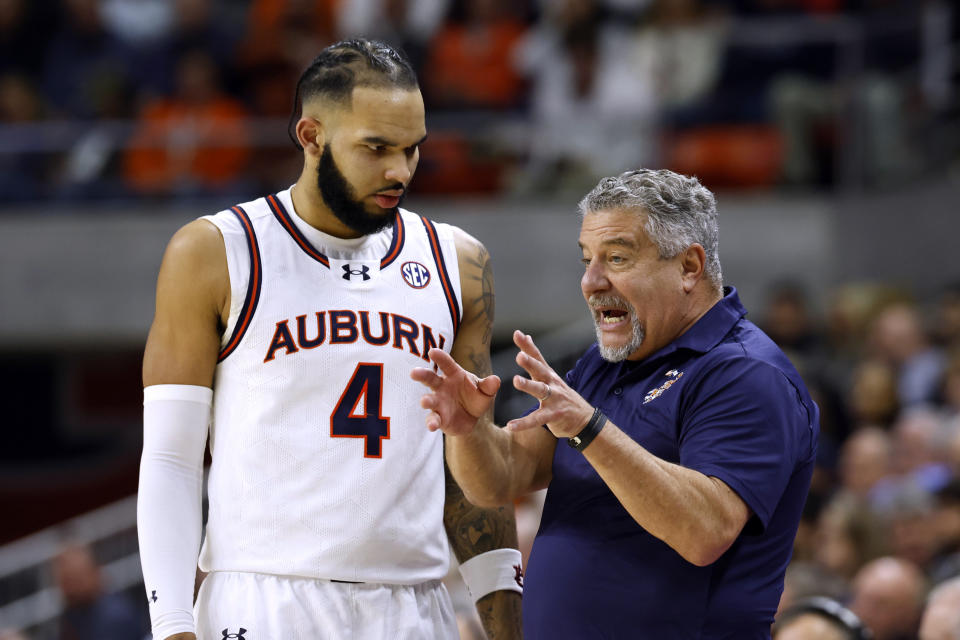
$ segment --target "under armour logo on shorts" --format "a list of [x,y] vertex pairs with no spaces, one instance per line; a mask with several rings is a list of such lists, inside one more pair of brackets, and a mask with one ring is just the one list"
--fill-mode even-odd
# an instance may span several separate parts
[[247,630],[241,627],[237,633],[229,633],[227,629],[223,629],[222,634],[224,639],[242,640],[246,640],[243,634],[245,634]]
[[371,278],[368,274],[370,268],[363,264],[360,269],[352,269],[349,264],[344,264],[342,267],[344,272],[343,279],[350,280],[353,275],[360,275],[364,281],[370,280]]

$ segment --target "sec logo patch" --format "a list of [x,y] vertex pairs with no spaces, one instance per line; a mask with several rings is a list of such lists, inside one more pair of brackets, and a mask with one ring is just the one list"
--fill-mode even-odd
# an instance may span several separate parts
[[431,279],[431,275],[429,271],[425,266],[418,262],[413,261],[409,261],[401,264],[401,273],[404,280],[410,287],[417,289],[421,289],[427,286]]

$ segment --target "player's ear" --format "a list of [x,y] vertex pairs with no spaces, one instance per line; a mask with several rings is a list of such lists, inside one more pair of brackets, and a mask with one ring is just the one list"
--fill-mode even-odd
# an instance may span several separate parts
[[307,154],[317,157],[321,155],[325,139],[325,133],[323,125],[319,120],[308,116],[303,116],[297,123],[295,128],[297,139]]

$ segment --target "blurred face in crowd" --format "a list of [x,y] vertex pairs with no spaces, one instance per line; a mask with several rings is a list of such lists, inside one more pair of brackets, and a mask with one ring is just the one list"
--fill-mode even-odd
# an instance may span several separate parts
[[774,636],[775,640],[847,640],[848,636],[845,630],[841,629],[838,624],[829,620],[822,615],[815,613],[804,613],[793,618],[779,628]]
[[840,459],[840,476],[843,487],[860,496],[866,496],[879,480],[890,472],[890,453],[891,447],[888,434],[875,427],[860,428],[846,440],[842,449]]
[[581,282],[582,292],[593,314],[601,355],[609,361],[640,360],[666,345],[683,332],[697,316],[688,295],[702,274],[703,250],[697,245],[673,258],[661,260],[658,248],[648,237],[644,229],[646,214],[620,210],[589,212],[583,218],[579,240],[585,270]]
[[866,626],[873,630],[876,640],[888,640],[893,638],[914,636],[918,629],[925,585],[921,571],[912,563],[892,557],[884,557],[869,563],[859,571],[853,582],[853,599],[849,608],[857,614]]
[[[391,89],[358,87],[353,90],[352,105],[331,109],[324,115],[317,140],[321,151],[317,164],[317,187],[324,202],[342,224],[356,236],[373,233],[391,224],[419,161],[419,146],[426,137],[424,104],[419,90]],[[305,109],[316,113],[317,107],[305,105]]]
[[923,615],[919,635],[919,640],[955,640],[960,634],[960,579],[954,578],[942,584],[931,595]]
[[854,378],[848,401],[849,406],[854,418],[860,423],[888,425],[897,412],[898,406],[898,399],[895,373],[888,364],[875,360],[868,360],[861,363],[854,372]]
[[64,600],[71,605],[83,605],[94,601],[101,595],[101,579],[99,567],[88,549],[80,547],[70,547],[61,552],[55,559],[53,563],[54,576]]

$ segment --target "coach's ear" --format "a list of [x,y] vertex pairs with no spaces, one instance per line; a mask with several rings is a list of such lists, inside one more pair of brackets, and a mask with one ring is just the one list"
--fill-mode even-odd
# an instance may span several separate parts
[[302,116],[295,127],[297,138],[305,153],[317,158],[321,155],[324,146],[325,134],[323,126],[319,121],[314,118],[307,116]]
[[705,251],[701,245],[697,243],[693,243],[681,254],[679,263],[680,265],[682,289],[688,293],[693,290],[696,285],[704,275],[706,260]]

